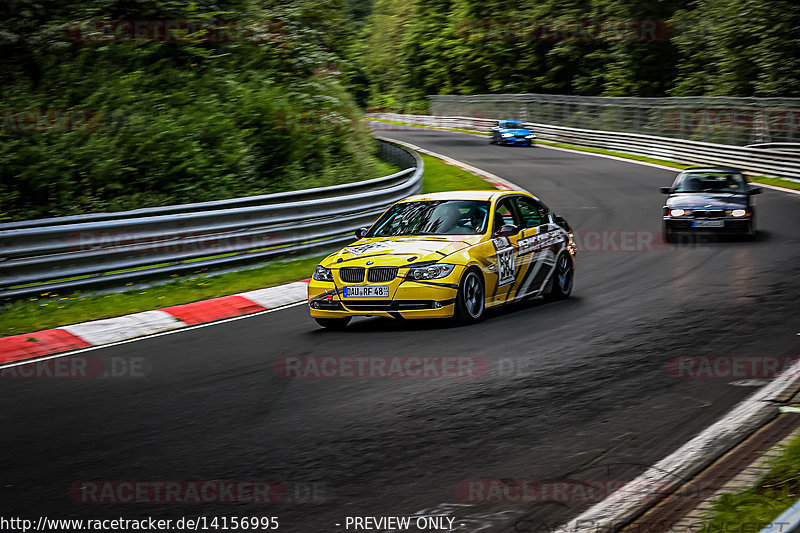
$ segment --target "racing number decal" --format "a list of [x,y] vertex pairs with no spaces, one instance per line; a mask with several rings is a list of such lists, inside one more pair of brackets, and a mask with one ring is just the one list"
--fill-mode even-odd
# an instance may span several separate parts
[[516,275],[514,250],[507,238],[503,237],[492,240],[497,253],[498,286],[503,286],[514,282]]
[[513,282],[515,278],[515,259],[513,249],[498,251],[498,285],[502,286]]

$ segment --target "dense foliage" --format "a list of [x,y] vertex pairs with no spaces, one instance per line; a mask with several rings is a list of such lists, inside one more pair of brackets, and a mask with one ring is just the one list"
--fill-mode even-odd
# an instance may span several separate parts
[[[208,0],[189,2],[166,0],[13,0],[0,6],[0,99],[4,118],[0,135],[0,216],[6,220],[199,201],[328,184],[377,176],[380,171],[373,154],[373,140],[358,125],[359,110],[340,82],[336,65],[352,34],[344,3],[337,0],[316,1]],[[129,39],[93,32],[96,27],[84,21],[231,21],[239,32],[223,39],[202,31],[181,34],[176,38]]]
[[[0,221],[214,199],[327,184],[373,176],[379,172],[369,135],[357,125],[361,107],[424,113],[427,94],[540,93],[617,96],[800,96],[800,4],[792,0],[400,0],[6,0],[0,4],[0,157]],[[179,39],[116,38],[99,24],[94,33],[78,21],[233,21],[239,39],[219,39],[200,26],[175,30]],[[58,129],[57,112],[73,120],[72,127]],[[32,128],[29,116],[44,112]]]
[[800,96],[800,38],[795,30],[800,24],[800,3],[789,0],[563,0],[376,0],[358,51],[371,86],[367,103],[372,107],[411,111],[424,110],[426,94],[542,93],[617,96],[676,96],[701,95],[754,96]]

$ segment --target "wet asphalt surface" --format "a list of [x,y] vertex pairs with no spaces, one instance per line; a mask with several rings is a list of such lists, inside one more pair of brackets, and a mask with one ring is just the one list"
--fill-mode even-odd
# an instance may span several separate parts
[[[530,190],[575,227],[580,249],[572,299],[549,304],[536,300],[491,313],[485,322],[465,328],[433,322],[402,322],[360,318],[344,332],[323,331],[312,321],[303,305],[239,320],[120,345],[80,354],[122,375],[103,379],[0,379],[3,469],[0,478],[0,516],[61,518],[279,516],[280,531],[319,533],[345,531],[346,516],[444,515],[455,519],[453,531],[476,532],[544,531],[586,509],[594,499],[573,492],[549,502],[476,501],[463,486],[494,488],[500,482],[475,485],[473,480],[536,480],[551,487],[629,480],[689,440],[754,391],[758,383],[732,379],[685,379],[669,374],[667,361],[678,356],[800,356],[800,196],[767,190],[758,199],[760,236],[753,242],[703,240],[665,246],[660,239],[661,186],[669,185],[677,172],[543,148],[496,147],[475,136],[426,130],[380,132],[483,168]],[[70,488],[83,481],[274,480],[287,488],[284,502],[215,504],[79,503],[70,497]],[[491,371],[479,377],[427,379],[286,379],[275,375],[274,362],[293,356],[446,356],[490,360]]]

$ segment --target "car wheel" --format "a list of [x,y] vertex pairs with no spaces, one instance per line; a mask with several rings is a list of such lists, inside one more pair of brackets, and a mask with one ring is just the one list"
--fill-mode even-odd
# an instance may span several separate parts
[[665,243],[672,243],[676,242],[676,235],[674,231],[670,229],[670,225],[663,223],[662,226],[662,237]]
[[749,241],[755,240],[757,233],[757,225],[754,217],[749,223],[747,227],[745,234],[745,239]]
[[567,299],[571,294],[573,285],[574,271],[573,262],[567,253],[561,253],[556,261],[555,270],[549,283],[550,290],[543,295],[546,300],[550,301]]
[[334,319],[328,318],[315,318],[315,320],[318,324],[324,328],[328,329],[337,330],[341,330],[345,328],[350,322],[352,317],[348,317],[344,318],[338,318]]
[[497,139],[495,135],[493,134],[490,139],[490,144],[495,144],[497,143]]
[[467,270],[461,280],[456,299],[455,314],[454,319],[460,323],[470,323],[477,322],[483,319],[485,312],[485,298],[484,283],[482,275],[475,268]]

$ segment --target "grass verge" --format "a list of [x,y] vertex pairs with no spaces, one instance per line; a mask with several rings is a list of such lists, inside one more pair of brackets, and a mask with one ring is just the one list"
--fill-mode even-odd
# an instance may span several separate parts
[[141,290],[101,295],[83,294],[78,292],[67,295],[44,294],[38,297],[7,304],[0,308],[0,336],[15,335],[80,322],[100,319],[198,301],[281,284],[309,277],[321,257],[282,261],[249,270],[215,275],[199,275]]
[[796,190],[800,190],[800,183],[779,178],[763,176],[757,176],[753,177],[749,177],[749,181],[759,183],[785,188]]
[[724,494],[712,501],[712,509],[703,525],[702,531],[759,531],[778,517],[800,498],[800,435],[797,435],[785,446],[781,455],[769,462],[769,473],[755,485],[738,493]]
[[606,155],[628,159],[675,168],[681,170],[695,165],[693,165],[633,154],[591,147],[585,147],[562,143],[537,140],[537,144],[545,145],[577,151]]
[[[239,272],[211,275],[199,273],[196,277],[180,278],[174,282],[145,289],[104,295],[95,295],[76,292],[68,295],[43,294],[38,297],[0,305],[0,336],[16,335],[71,324],[188,303],[286,283],[309,277],[322,256],[313,258],[277,261],[264,266]],[[425,165],[423,192],[471,189],[492,189],[491,185],[480,178],[460,168],[433,157],[422,154]],[[387,165],[385,176],[397,170]]]
[[493,189],[493,186],[481,178],[462,169],[432,156],[421,154],[425,167],[425,174],[423,184],[423,193],[427,193],[457,190],[469,190],[476,189],[480,190]]

